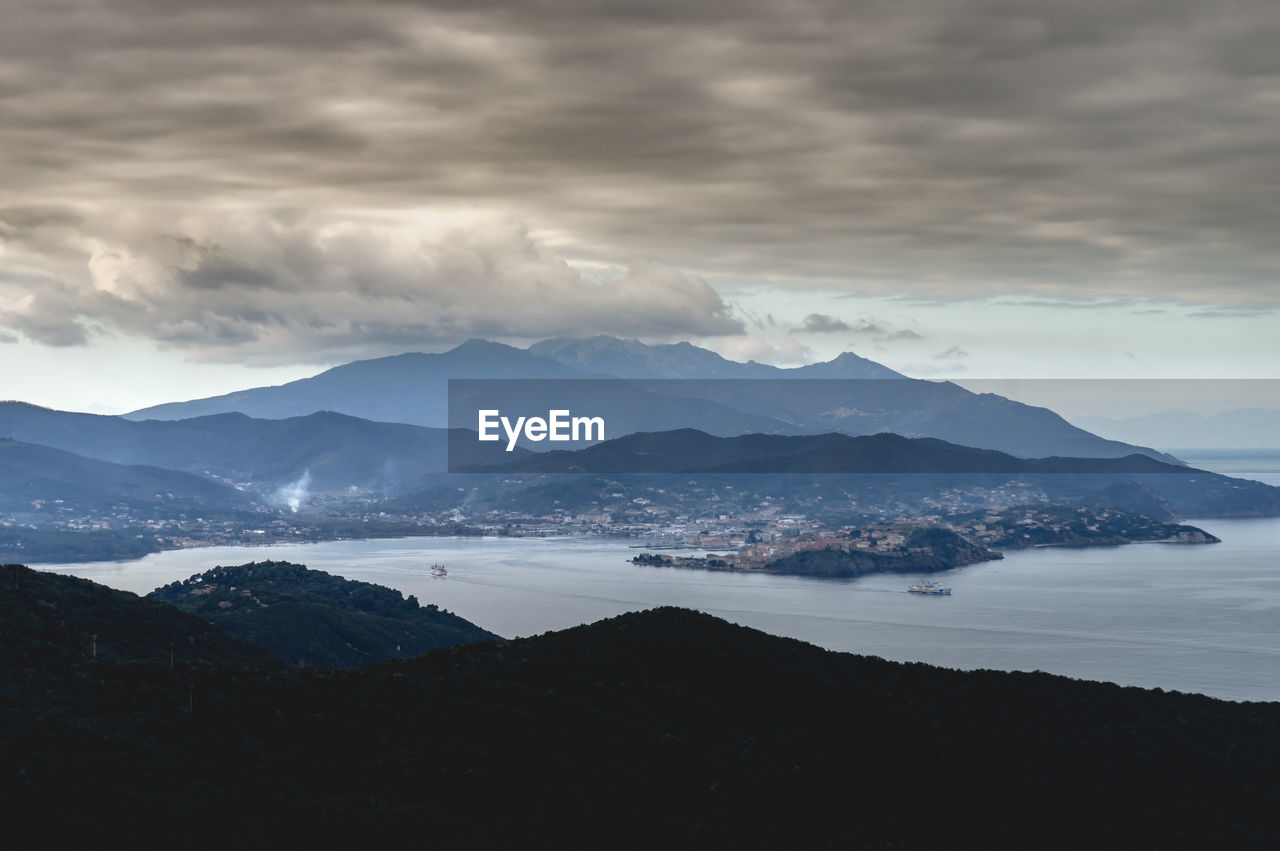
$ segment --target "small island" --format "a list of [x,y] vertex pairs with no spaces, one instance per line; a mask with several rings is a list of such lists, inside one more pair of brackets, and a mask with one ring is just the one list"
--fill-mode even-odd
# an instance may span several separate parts
[[851,578],[873,573],[931,573],[1003,558],[999,549],[1021,549],[1039,546],[1109,546],[1142,542],[1187,544],[1218,543],[1219,539],[1198,527],[1160,521],[1144,515],[1110,509],[1056,506],[1021,507],[992,512],[974,512],[949,518],[946,524],[901,522],[838,530],[824,530],[805,536],[765,543],[753,532],[736,552],[687,557],[645,551],[630,560],[635,565],[723,571],[746,571],[829,578]]
[[641,565],[725,571],[745,571],[830,578],[851,578],[871,573],[929,573],[985,561],[1004,558],[1002,554],[974,544],[952,531],[935,527],[921,527],[910,531],[899,546],[878,550],[838,541],[824,540],[821,545],[795,549],[773,558],[776,548],[757,544],[746,547],[736,554],[687,557],[643,552],[630,560],[633,564]]

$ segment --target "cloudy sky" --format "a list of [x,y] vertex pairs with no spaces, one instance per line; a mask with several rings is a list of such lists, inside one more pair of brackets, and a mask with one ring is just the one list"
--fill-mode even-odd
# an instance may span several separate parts
[[655,341],[689,339],[731,356],[788,364],[828,358],[847,348],[919,377],[1280,377],[1280,7],[1272,0],[1207,4],[1166,0],[965,0],[674,2],[426,2],[5,0],[0,39],[0,396],[106,413],[299,377],[339,362],[409,350],[439,351],[473,335],[523,344],[545,337],[604,333]]

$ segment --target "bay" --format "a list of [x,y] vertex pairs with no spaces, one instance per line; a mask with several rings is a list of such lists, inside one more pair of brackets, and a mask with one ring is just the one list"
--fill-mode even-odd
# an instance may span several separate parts
[[[451,611],[506,637],[526,636],[664,604],[689,607],[774,634],[794,637],[831,649],[965,669],[1042,670],[1074,677],[1200,693],[1238,700],[1280,700],[1280,518],[1190,521],[1224,539],[1216,545],[1141,544],[1083,549],[1044,548],[1008,553],[1006,558],[933,576],[954,589],[952,597],[921,597],[904,591],[913,577],[876,575],[845,581],[634,566],[626,561],[638,551],[630,540],[594,538],[417,538],[167,551],[133,561],[41,566],[141,594],[212,567],[270,559],[293,561],[350,578],[389,586]],[[448,565],[448,576],[434,579],[428,571],[434,561]]]

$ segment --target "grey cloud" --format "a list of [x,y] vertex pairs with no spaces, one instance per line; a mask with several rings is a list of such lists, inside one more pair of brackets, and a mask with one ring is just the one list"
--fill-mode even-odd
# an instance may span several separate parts
[[1047,307],[1056,309],[1079,310],[1093,310],[1127,306],[1138,303],[1138,299],[1120,298],[1109,298],[1105,299],[1089,298],[1078,299],[1058,298],[1018,298],[1016,299],[996,299],[991,301],[992,305],[1008,305],[1020,307]]
[[881,320],[862,318],[853,326],[846,329],[852,332],[870,336],[873,341],[879,343],[906,340],[915,340],[924,339],[922,335],[912,330],[894,328],[891,324]]
[[[908,0],[887,4],[849,4],[833,0],[609,3],[586,0],[415,3],[290,0],[278,3],[44,2],[17,0],[0,31],[0,176],[10,208],[30,211],[26,218],[0,213],[0,241],[61,280],[78,271],[62,265],[115,243],[113,215],[145,221],[248,212],[279,223],[304,213],[357,223],[373,211],[406,224],[459,210],[515,215],[564,257],[612,266],[632,260],[650,271],[615,286],[641,327],[683,328],[650,305],[670,285],[648,283],[659,267],[709,276],[753,276],[942,302],[1010,293],[1055,298],[1152,298],[1228,304],[1274,303],[1280,295],[1280,246],[1274,238],[1274,164],[1280,156],[1280,114],[1274,109],[1280,8],[1270,0],[1240,0],[1230,12],[1181,0]],[[171,307],[204,292],[308,292],[315,262],[331,262],[341,251],[272,257],[179,230],[217,258],[151,245],[148,255],[178,254]],[[388,271],[365,255],[345,285],[380,298]],[[434,317],[431,328],[479,327],[481,316]],[[536,323],[496,311],[485,321],[517,329]],[[632,297],[641,280],[657,288],[648,299]],[[71,220],[45,216],[52,198]],[[709,300],[698,315],[723,317]]]
[[53,347],[66,347],[80,345],[88,342],[89,336],[84,323],[77,318],[75,305],[60,292],[41,291],[31,298],[19,309],[0,309],[0,335],[11,340],[16,332],[29,339]]
[[962,349],[958,346],[953,346],[935,356],[936,360],[961,360],[970,357],[970,353]]
[[842,332],[851,330],[850,325],[835,317],[824,314],[813,313],[806,316],[802,326],[796,330],[812,333],[825,333]]
[[[151,338],[199,359],[270,363],[378,354],[456,342],[471,336],[542,337],[579,333],[584,326],[607,333],[664,336],[732,335],[742,333],[744,325],[710,285],[664,266],[639,262],[607,281],[589,280],[513,221],[480,222],[467,229],[432,234],[385,223],[357,225],[319,218],[240,215],[183,217],[154,222],[89,222],[84,243],[97,249],[81,261],[81,273],[46,281],[36,297],[14,298],[13,308],[0,312],[0,326],[56,346],[86,342],[86,323]],[[0,290],[17,294],[24,286],[0,273]]]
[[877,321],[862,319],[858,321],[855,327],[846,329],[859,333],[871,335],[878,337],[887,333],[886,329]]
[[924,339],[923,335],[909,329],[902,329],[895,331],[886,333],[875,338],[878,341],[918,340]]
[[1216,308],[1202,308],[1189,313],[1189,316],[1197,318],[1251,318],[1274,314],[1278,308],[1274,305],[1258,305],[1254,306],[1220,307]]

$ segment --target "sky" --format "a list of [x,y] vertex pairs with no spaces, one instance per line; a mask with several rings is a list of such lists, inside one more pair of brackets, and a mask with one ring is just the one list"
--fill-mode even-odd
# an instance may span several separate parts
[[104,413],[294,379],[345,361],[409,351],[440,351],[476,336],[522,345],[547,337],[608,334],[654,342],[689,340],[734,358],[796,366],[851,350],[914,376],[934,378],[1280,378],[1280,325],[1280,6],[1269,0],[1207,4],[1166,0],[846,0],[437,2],[5,0],[0,39],[0,397]]

